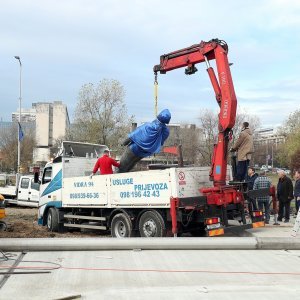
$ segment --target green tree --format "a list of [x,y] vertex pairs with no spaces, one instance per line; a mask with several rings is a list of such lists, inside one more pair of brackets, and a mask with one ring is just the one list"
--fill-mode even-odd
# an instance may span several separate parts
[[74,123],[73,127],[68,135],[70,139],[78,141],[102,144],[108,145],[110,149],[116,150],[120,150],[120,142],[130,130],[133,117],[128,117],[127,110],[124,100],[125,92],[124,88],[119,81],[112,79],[104,79],[95,85],[91,83],[83,85],[79,92],[77,104],[74,117]]
[[279,130],[280,134],[284,135],[286,138],[285,142],[280,147],[279,152],[277,156],[280,162],[281,166],[288,167],[292,169],[297,165],[298,158],[300,147],[300,110],[297,110],[292,113],[289,116],[282,126]]

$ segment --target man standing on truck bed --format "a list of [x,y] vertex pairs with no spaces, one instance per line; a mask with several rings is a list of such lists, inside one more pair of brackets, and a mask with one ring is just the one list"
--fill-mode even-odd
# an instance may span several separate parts
[[242,129],[238,139],[234,145],[230,150],[232,152],[237,151],[237,157],[238,161],[237,168],[237,172],[235,180],[241,181],[245,180],[245,179],[247,172],[247,168],[248,168],[251,157],[251,155],[254,151],[253,140],[252,132],[249,128],[249,123],[244,121]]
[[109,152],[108,150],[104,150],[104,152],[103,156],[98,159],[95,165],[92,174],[90,175],[91,179],[92,177],[98,170],[99,168],[100,175],[114,174],[113,173],[112,166],[119,167],[120,165],[120,164],[109,156]]

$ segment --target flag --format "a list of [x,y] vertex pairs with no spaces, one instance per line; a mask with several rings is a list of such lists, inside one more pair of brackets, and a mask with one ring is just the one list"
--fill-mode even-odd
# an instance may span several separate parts
[[23,141],[24,137],[24,134],[22,130],[21,124],[18,122],[19,128],[19,141]]

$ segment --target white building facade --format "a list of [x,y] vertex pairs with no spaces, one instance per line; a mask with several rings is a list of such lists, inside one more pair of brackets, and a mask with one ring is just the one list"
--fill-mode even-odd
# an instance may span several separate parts
[[[41,102],[33,103],[31,109],[22,109],[21,116],[21,124],[34,121],[35,123],[35,129],[36,147],[33,154],[33,163],[37,164],[41,164],[50,160],[50,149],[55,143],[59,139],[63,139],[65,136],[69,127],[70,127],[70,122],[68,112],[66,105],[61,102],[63,101],[56,101],[52,102]],[[12,114],[12,119],[17,121],[18,117],[18,112]]]

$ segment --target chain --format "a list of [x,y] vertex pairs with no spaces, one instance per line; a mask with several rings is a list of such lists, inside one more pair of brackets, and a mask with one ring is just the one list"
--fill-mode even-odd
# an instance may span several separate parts
[[155,117],[157,116],[158,112],[158,87],[157,72],[154,72],[154,103],[155,101],[154,105],[155,105],[154,109]]

